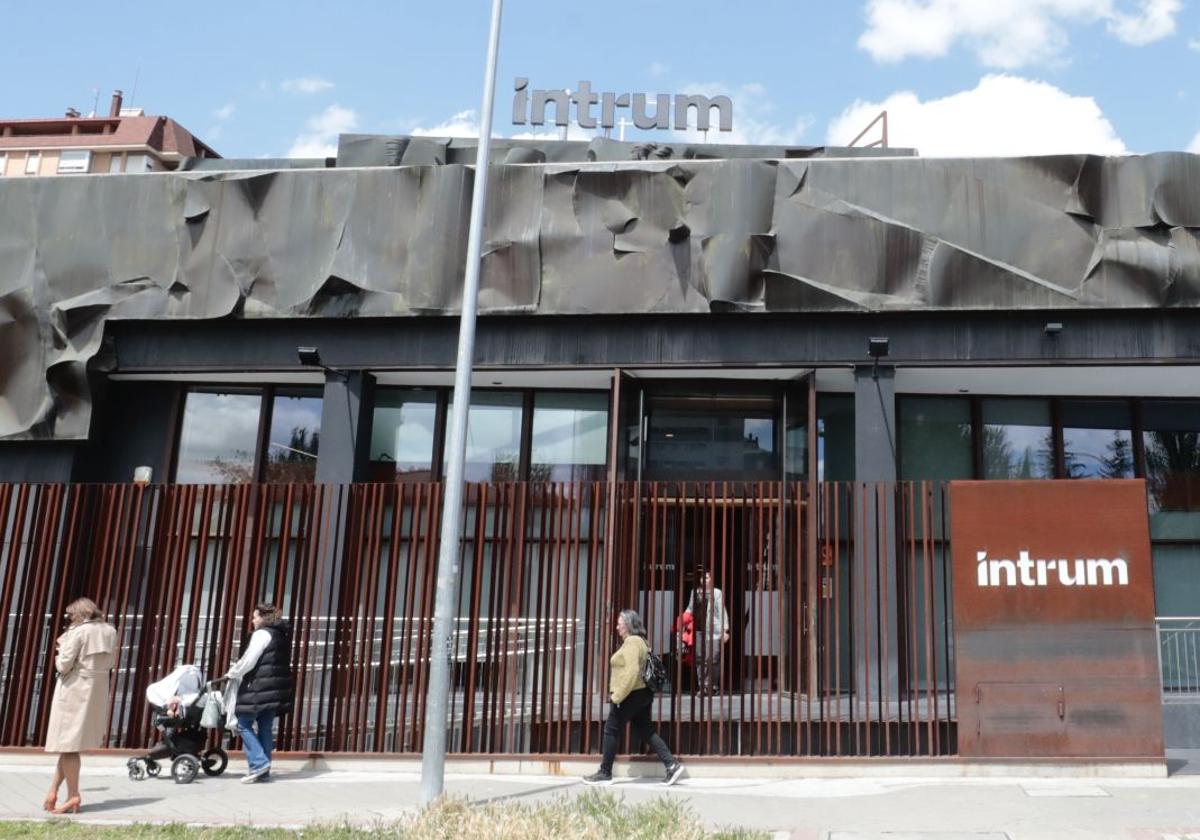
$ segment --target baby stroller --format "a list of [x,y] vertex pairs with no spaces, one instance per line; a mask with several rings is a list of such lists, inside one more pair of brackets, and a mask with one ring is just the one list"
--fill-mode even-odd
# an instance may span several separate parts
[[219,746],[205,750],[209,728],[220,728],[224,717],[221,707],[221,695],[205,683],[203,673],[196,665],[182,665],[163,679],[150,685],[146,691],[146,699],[154,711],[153,724],[162,732],[162,741],[145,755],[132,758],[127,762],[129,778],[138,781],[159,775],[165,762],[170,761],[172,777],[177,784],[190,784],[202,770],[208,776],[220,776],[228,765],[228,756],[223,748],[224,738]]

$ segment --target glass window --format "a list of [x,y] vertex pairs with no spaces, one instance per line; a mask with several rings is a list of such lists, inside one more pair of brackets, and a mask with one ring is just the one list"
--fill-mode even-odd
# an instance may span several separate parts
[[1132,447],[1131,416],[1129,403],[1123,400],[1065,400],[1062,405],[1062,416],[1065,474],[1069,478],[1129,478],[1134,476],[1134,459]]
[[674,396],[662,395],[650,398],[646,460],[646,477],[650,479],[749,480],[778,478],[780,474],[775,439],[775,429],[778,401],[771,397],[709,396]]
[[437,392],[413,389],[393,390],[380,389],[377,393],[373,417],[371,445],[370,449],[371,479],[376,481],[407,480],[427,481],[433,479],[433,454],[437,431]]
[[808,479],[809,466],[808,387],[812,387],[812,380],[810,376],[807,387],[799,387],[789,391],[786,396],[786,412],[784,432],[785,479],[789,481]]
[[1049,401],[1036,399],[984,399],[982,403],[983,441],[983,477],[987,479],[1013,479],[1054,478],[1054,444]]
[[7,153],[0,152],[0,177],[4,177],[6,175],[7,163]]
[[[514,481],[519,479],[519,461],[523,412],[523,395],[518,392],[481,391],[472,393],[468,417],[467,439],[464,480],[472,482],[489,482]],[[449,419],[453,407],[451,402],[446,413]],[[449,429],[447,420],[447,450],[449,446]],[[448,451],[443,459],[443,468],[448,457]]]
[[968,479],[974,476],[971,410],[970,398],[940,397],[905,397],[899,400],[899,433],[901,478],[905,480],[935,480]]
[[29,152],[26,157],[25,164],[25,175],[37,175],[40,167],[41,157],[40,152]]
[[1176,544],[1157,544],[1152,547],[1156,615],[1165,617],[1176,616],[1197,617],[1200,603],[1200,545]]
[[818,481],[852,481],[855,476],[855,429],[854,396],[847,394],[827,394],[818,397]]
[[122,162],[123,158],[120,153],[113,153],[109,163],[109,172],[113,174],[121,173],[122,169]]
[[608,446],[608,393],[565,393],[548,391],[535,393],[533,413],[530,480],[545,481],[597,480],[604,477]]
[[1145,452],[1145,472],[1151,517],[1151,536],[1160,539],[1200,539],[1200,401],[1146,401],[1142,406],[1143,441]]
[[315,478],[321,425],[322,401],[320,391],[290,390],[278,389],[272,401],[271,422],[264,469],[264,481],[271,483],[313,482]]
[[190,392],[186,395],[176,471],[176,482],[181,483],[240,483],[255,481],[254,469],[262,399],[259,394]]
[[65,150],[60,155],[57,170],[58,174],[71,174],[86,173],[90,170],[91,152],[87,150]]

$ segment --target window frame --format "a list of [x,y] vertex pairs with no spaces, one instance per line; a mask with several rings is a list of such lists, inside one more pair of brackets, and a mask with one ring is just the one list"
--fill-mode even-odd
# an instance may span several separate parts
[[[62,175],[73,174],[88,174],[91,170],[92,158],[92,154],[91,150],[81,149],[65,149],[60,152],[56,170],[56,174]],[[75,161],[82,160],[82,169],[75,164],[68,168],[64,168],[64,162],[68,161],[68,156],[71,156],[70,160]],[[80,154],[83,158],[79,158]]]
[[1132,478],[1145,478],[1145,461],[1143,405],[1148,402],[1196,402],[1195,398],[1165,397],[1063,396],[995,394],[946,394],[900,393],[895,395],[897,403],[896,444],[896,467],[898,476],[903,474],[901,438],[904,426],[898,422],[900,415],[899,403],[903,400],[940,399],[953,398],[969,401],[972,432],[972,444],[974,464],[972,480],[982,480],[983,466],[982,406],[984,400],[1013,399],[1041,399],[1050,401],[1051,428],[1054,441],[1054,479],[1066,479],[1064,439],[1063,406],[1064,402],[1104,402],[1123,401],[1129,404],[1134,474]]
[[169,465],[170,483],[177,483],[177,475],[182,445],[182,434],[188,395],[195,393],[256,395],[260,397],[260,409],[255,439],[255,448],[252,471],[254,484],[265,483],[267,456],[275,399],[278,394],[287,397],[302,396],[314,396],[323,399],[323,390],[321,385],[305,385],[269,383],[260,385],[200,383],[181,388],[175,419]]
[[[471,393],[512,393],[521,395],[521,429],[518,454],[518,481],[529,481],[532,450],[532,425],[536,394],[548,392],[559,393],[606,394],[606,423],[605,440],[611,440],[612,422],[611,391],[593,388],[541,388],[490,386],[472,388]],[[435,431],[431,456],[433,462],[430,469],[431,481],[438,482],[445,480],[444,465],[448,436],[449,408],[454,389],[449,386],[434,386],[390,384],[376,386],[371,406],[371,418],[373,427],[376,403],[381,392],[422,390],[436,392]],[[612,454],[610,446],[606,451],[604,469],[608,470]]]

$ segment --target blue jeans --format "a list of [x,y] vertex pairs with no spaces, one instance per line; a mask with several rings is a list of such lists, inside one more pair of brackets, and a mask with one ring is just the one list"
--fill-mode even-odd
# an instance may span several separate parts
[[273,725],[276,715],[275,711],[265,711],[257,714],[247,713],[237,713],[237,720],[239,733],[242,739],[250,771],[256,771],[269,765],[273,746]]

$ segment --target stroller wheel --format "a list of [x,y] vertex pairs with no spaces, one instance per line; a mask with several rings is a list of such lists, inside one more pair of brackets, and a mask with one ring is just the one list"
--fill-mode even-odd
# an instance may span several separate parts
[[156,777],[160,774],[162,767],[158,762],[152,759],[147,759],[145,762],[145,772],[151,777]]
[[140,781],[146,779],[146,772],[141,764],[139,759],[134,758],[127,761],[128,775],[131,780]]
[[227,767],[228,761],[228,756],[223,749],[218,747],[209,750],[204,753],[202,760],[202,768],[204,773],[209,776],[215,777],[221,775]]
[[172,763],[171,774],[177,784],[189,784],[195,779],[200,770],[200,761],[196,756],[188,754],[182,754],[175,758]]

